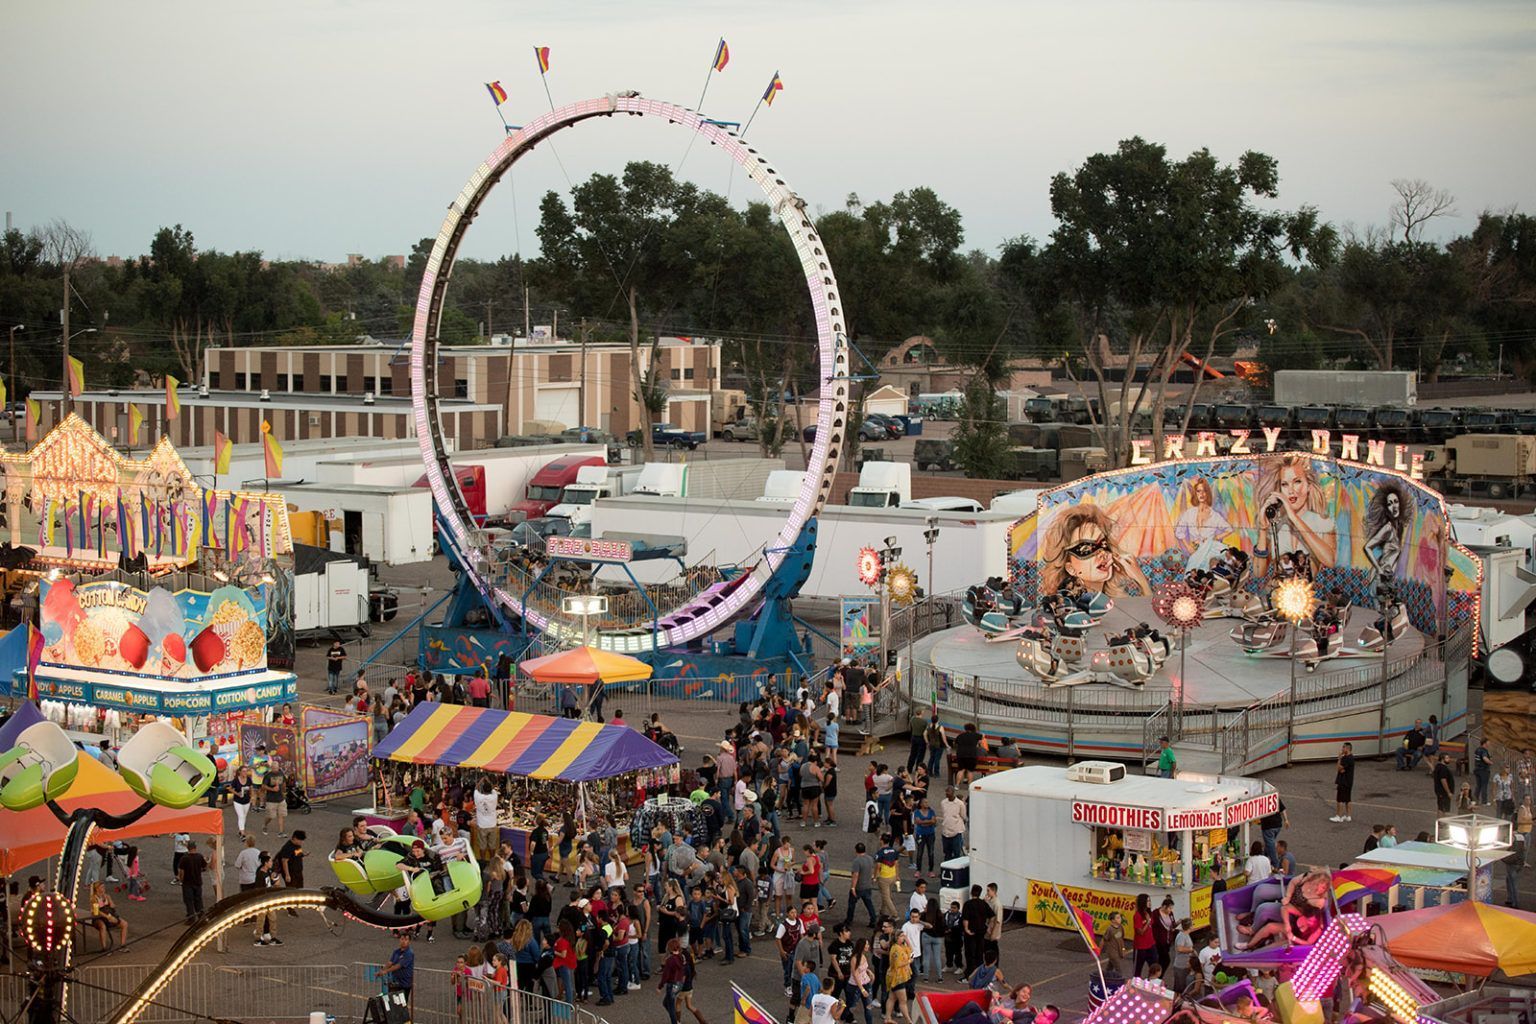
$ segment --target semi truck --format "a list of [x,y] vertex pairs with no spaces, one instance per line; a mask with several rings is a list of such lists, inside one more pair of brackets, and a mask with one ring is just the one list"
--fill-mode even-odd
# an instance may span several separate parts
[[601,499],[631,494],[683,498],[728,498],[751,499],[761,494],[771,474],[785,467],[782,459],[744,458],[675,463],[658,462],[626,467],[606,467],[586,466],[578,468],[576,481],[564,490],[560,504],[550,509],[547,516],[567,519],[573,528],[591,522],[591,504]]
[[849,491],[847,504],[852,507],[873,508],[891,508],[898,507],[911,500],[911,464],[880,461],[869,461],[864,463],[860,471],[858,484]]
[[524,498],[508,508],[507,519],[512,522],[536,519],[545,515],[560,502],[564,489],[575,482],[580,469],[586,467],[606,467],[606,460],[602,457],[591,455],[579,455],[556,459],[544,465],[529,480]]
[[[517,504],[527,499],[528,486],[538,472],[556,459],[597,458],[603,466],[607,464],[607,447],[600,444],[555,444],[513,448],[487,449],[454,454],[450,460],[460,490],[476,523],[483,526],[504,524],[521,518],[512,512]],[[420,473],[420,455],[414,459],[415,472],[410,478],[417,487],[427,487],[426,476]]]

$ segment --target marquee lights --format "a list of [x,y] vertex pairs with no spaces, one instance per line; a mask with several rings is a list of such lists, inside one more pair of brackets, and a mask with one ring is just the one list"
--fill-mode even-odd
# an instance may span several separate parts
[[1354,936],[1366,932],[1369,926],[1361,915],[1351,913],[1339,915],[1313,946],[1291,980],[1293,992],[1300,1002],[1315,1004],[1331,992],[1344,967],[1346,953]]
[[878,551],[874,547],[865,546],[858,551],[856,564],[858,578],[865,586],[874,587],[879,584],[882,570],[882,560]]
[[[1250,443],[1254,431],[1247,429],[1232,429],[1220,435],[1210,430],[1193,435],[1167,434],[1163,436],[1161,458],[1153,458],[1156,452],[1153,438],[1139,438],[1131,440],[1131,462],[1132,466],[1149,465],[1155,462],[1218,457],[1222,455],[1238,456],[1260,454]],[[1387,461],[1388,446],[1385,441],[1366,439],[1365,458],[1361,458],[1361,437],[1354,434],[1341,434],[1338,460],[1359,463],[1369,467],[1394,470],[1418,481],[1424,480],[1423,454],[1410,451],[1408,445],[1392,444],[1392,461],[1389,468]],[[1311,453],[1324,456],[1332,456],[1332,430],[1314,428],[1311,432]],[[1261,430],[1263,441],[1262,454],[1277,452],[1282,427],[1263,426]],[[1219,452],[1217,442],[1218,436],[1232,439],[1227,452]]]
[[1417,1024],[1420,1003],[1389,974],[1379,967],[1374,966],[1369,969],[1367,986],[1372,1002],[1384,1007],[1391,1016],[1401,1024]]
[[904,564],[896,564],[887,571],[887,585],[891,600],[900,605],[910,605],[917,597],[918,583],[916,573]]
[[1302,622],[1311,616],[1318,603],[1312,584],[1302,577],[1294,576],[1281,581],[1271,592],[1273,606],[1279,614],[1293,624]]
[[73,917],[70,907],[61,894],[53,891],[42,891],[31,896],[25,904],[22,913],[22,938],[29,947],[41,954],[50,955],[64,948],[70,941],[70,923]]
[[1088,1015],[1083,1024],[1147,1024],[1164,1019],[1170,1010],[1173,993],[1157,981],[1139,978],[1130,978]]

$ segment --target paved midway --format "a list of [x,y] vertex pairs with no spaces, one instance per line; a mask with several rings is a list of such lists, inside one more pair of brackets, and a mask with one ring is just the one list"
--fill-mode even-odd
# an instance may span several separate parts
[[[1279,788],[1288,807],[1292,827],[1283,834],[1301,863],[1334,867],[1358,855],[1372,823],[1394,824],[1405,839],[1433,826],[1436,815],[1427,770],[1399,774],[1390,761],[1363,761],[1358,765],[1353,823],[1331,824],[1333,765],[1327,763],[1273,771],[1265,777]],[[230,932],[228,953],[209,953],[203,958],[214,964],[342,964],[386,959],[394,943],[388,934],[346,921],[328,928],[316,915],[279,920],[282,947],[253,948],[246,927]],[[1074,933],[1025,926],[1015,918],[1003,935],[1001,965],[1008,980],[1033,983],[1035,1004],[1057,1003],[1073,1019],[1083,1010],[1093,962]],[[179,930],[172,925],[182,913],[179,892],[171,883],[169,840],[146,842],[141,861],[155,888],[146,903],[131,903],[120,897],[120,909],[131,923],[131,948],[98,961],[116,965],[158,962]],[[731,980],[740,983],[782,1021],[788,1017],[777,955],[770,940],[755,940],[753,955],[726,968],[718,959],[700,962],[695,1000],[709,1022],[729,1020]],[[857,828],[860,781],[866,761],[845,755],[837,809],[841,827],[803,830],[791,822],[788,831],[797,843],[825,837],[835,876],[830,887],[839,904],[827,918],[839,921],[847,900],[847,873],[855,842],[870,839]],[[289,827],[307,830],[311,853],[306,877],[312,885],[333,882],[324,858],[357,801],[343,800],[289,818]],[[681,734],[687,764],[712,745],[735,720],[735,709],[709,703],[664,716]],[[664,1019],[653,981],[598,1011],[612,1024],[642,1024]],[[448,969],[469,944],[454,940],[445,925],[434,942],[416,944],[417,966]],[[323,647],[302,647],[298,665],[305,699],[324,704]],[[892,767],[906,763],[906,742],[897,740],[878,756]],[[237,848],[232,812],[225,812],[230,859]],[[282,840],[256,832],[260,849],[275,852]],[[233,868],[225,867],[227,891],[236,890]],[[566,888],[556,891],[556,908],[565,903]],[[1495,891],[1502,901],[1503,877],[1497,874]],[[1528,910],[1536,905],[1528,896],[1521,901]],[[910,877],[904,873],[904,889],[910,892]],[[165,928],[141,942],[139,936]]]

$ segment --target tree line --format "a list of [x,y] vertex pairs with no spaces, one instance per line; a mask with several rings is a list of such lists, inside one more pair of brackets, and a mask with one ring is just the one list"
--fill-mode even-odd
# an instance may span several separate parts
[[[992,253],[966,248],[961,216],[932,189],[921,186],[872,203],[856,195],[813,218],[835,272],[861,393],[874,385],[875,365],[886,350],[913,335],[928,335],[940,356],[969,373],[956,436],[959,461],[980,476],[1006,451],[997,389],[1021,361],[1044,362],[1098,396],[1109,447],[1123,459],[1135,416],[1146,413],[1159,431],[1180,364],[1252,346],[1269,369],[1340,367],[1418,370],[1429,381],[1443,373],[1503,371],[1536,382],[1536,219],[1514,210],[1484,211],[1470,231],[1442,242],[1432,238],[1435,221],[1455,212],[1455,197],[1420,180],[1393,181],[1382,226],[1339,227],[1312,206],[1282,201],[1278,161],[1257,151],[1225,164],[1205,149],[1173,158],[1162,145],[1133,137],[1054,176],[1048,188],[1056,226],[1047,238],[1015,237]],[[642,355],[663,333],[727,337],[727,367],[746,386],[768,450],[777,451],[792,434],[784,404],[818,389],[813,315],[793,248],[764,203],[736,205],[654,163],[632,162],[619,174],[593,174],[566,195],[550,192],[539,203],[537,259],[458,260],[440,334],[459,345],[558,315],[567,336],[626,343],[632,348],[630,391],[649,416],[664,408],[666,383]],[[76,258],[70,283],[75,322],[99,328],[73,344],[93,384],[123,385],[168,373],[194,380],[208,345],[342,343],[366,335],[406,337],[432,239],[420,239],[401,268],[380,259],[337,268],[197,248],[192,232],[178,225],[158,230],[144,257],[117,265]],[[32,333],[17,351],[17,390],[58,386],[62,263],[56,225],[34,233],[8,232],[0,249],[0,327],[25,322]],[[1176,399],[1184,407],[1198,398],[1199,382]]]

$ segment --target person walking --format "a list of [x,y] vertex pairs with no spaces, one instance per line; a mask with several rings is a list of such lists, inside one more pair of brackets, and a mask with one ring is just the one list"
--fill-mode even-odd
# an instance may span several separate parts
[[981,964],[986,931],[992,916],[991,909],[982,897],[982,886],[973,883],[969,897],[961,908],[961,922],[963,933],[964,976],[969,977]]
[[869,927],[874,928],[878,919],[872,897],[875,873],[875,865],[874,858],[868,854],[866,845],[860,841],[855,847],[855,855],[851,861],[849,895],[844,923],[848,925],[852,923],[857,906],[862,902],[868,913]]
[[286,779],[281,764],[275,756],[269,763],[262,785],[265,808],[263,824],[263,835],[267,835],[275,824],[278,837],[286,837],[286,819],[288,811],[286,797]]
[[199,851],[197,843],[193,840],[188,842],[186,851],[180,861],[177,872],[188,923],[194,921],[204,911],[204,874],[207,868],[207,861]]
[[915,771],[918,766],[925,763],[927,748],[926,740],[928,724],[928,717],[921,705],[914,705],[909,721],[910,750],[906,763],[907,772]]
[[921,880],[924,876],[924,864],[926,859],[928,873],[936,875],[935,846],[937,830],[937,815],[925,794],[920,797],[912,816],[915,857],[914,861],[915,877]]
[[895,921],[899,919],[894,897],[895,891],[899,882],[899,867],[901,855],[895,844],[893,833],[888,831],[882,834],[882,845],[875,855],[875,879],[879,894],[880,914]]
[[1179,922],[1172,946],[1172,960],[1171,989],[1176,995],[1184,992],[1190,982],[1195,953],[1195,949],[1192,938],[1192,919],[1184,918]]
[[1336,762],[1335,790],[1336,814],[1328,819],[1335,823],[1352,821],[1352,792],[1354,783],[1355,761],[1352,752],[1352,744],[1345,742],[1342,746]]
[[346,655],[344,647],[339,639],[334,639],[327,653],[327,679],[326,690],[327,694],[334,695],[339,692],[340,680]]
[[1153,917],[1149,897],[1143,893],[1136,897],[1133,918],[1133,946],[1135,956],[1132,975],[1140,978],[1143,968],[1158,964],[1158,955],[1153,928]]
[[1474,784],[1473,795],[1473,802],[1476,807],[1489,804],[1489,788],[1492,766],[1492,756],[1485,738],[1481,738],[1473,754],[1472,760]]
[[930,778],[938,779],[939,769],[949,745],[945,731],[940,724],[937,714],[932,714],[925,732],[925,742],[927,750],[927,771]]

